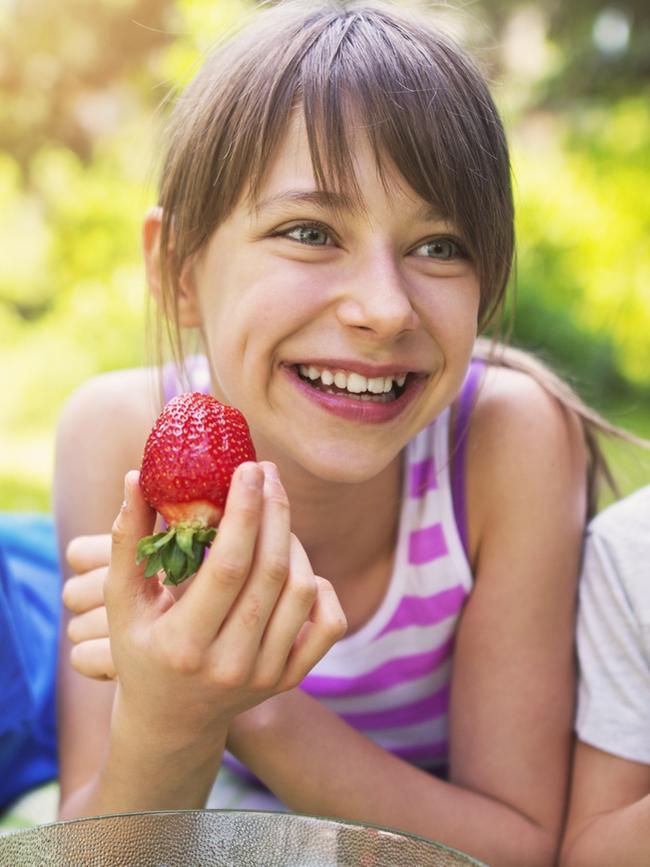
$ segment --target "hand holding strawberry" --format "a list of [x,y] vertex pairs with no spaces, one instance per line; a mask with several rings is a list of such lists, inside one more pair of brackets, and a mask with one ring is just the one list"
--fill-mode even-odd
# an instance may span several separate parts
[[103,589],[109,624],[111,651],[118,682],[120,726],[158,732],[161,739],[191,748],[226,728],[234,716],[279,692],[295,687],[345,630],[345,619],[330,583],[314,575],[306,553],[290,529],[289,502],[273,464],[246,462],[235,471],[217,538],[186,591],[177,599],[159,582],[145,579],[143,566],[135,563],[137,540],[151,530],[155,515],[145,500],[135,472],[127,475],[125,503],[113,527],[110,561]]
[[141,468],[140,483],[147,502],[160,513],[168,524],[168,529],[164,532],[144,537],[139,543],[136,558],[138,564],[146,560],[145,577],[151,577],[162,569],[166,575],[165,583],[178,585],[196,572],[202,562],[205,550],[212,542],[223,512],[233,472],[240,463],[257,459],[246,420],[236,408],[224,405],[211,396],[200,393],[185,393],[171,400],[165,407],[155,423],[145,445]]
[[[168,707],[170,695],[183,693],[195,679],[198,690],[191,700],[204,706],[204,697],[216,689],[214,709],[221,717],[256,704],[267,696],[295,686],[344,630],[345,619],[329,582],[314,575],[306,553],[290,530],[289,503],[274,465],[249,461],[255,454],[242,414],[206,396],[189,394],[172,401],[155,424],[145,449],[139,485],[133,473],[127,478],[127,499],[113,529],[113,542],[103,537],[78,538],[70,549],[78,575],[69,582],[65,603],[77,615],[71,620],[74,667],[88,677],[126,679],[138,703]],[[160,569],[167,571],[167,583],[178,583],[196,571],[196,578],[179,600],[157,581],[146,580]],[[151,536],[156,508],[168,522],[168,531]],[[219,523],[219,532],[209,556],[203,559],[204,541]],[[158,699],[144,695],[165,682]],[[174,544],[185,557],[174,566]],[[191,555],[182,547],[186,535],[192,539]],[[104,599],[112,622],[110,641]]]

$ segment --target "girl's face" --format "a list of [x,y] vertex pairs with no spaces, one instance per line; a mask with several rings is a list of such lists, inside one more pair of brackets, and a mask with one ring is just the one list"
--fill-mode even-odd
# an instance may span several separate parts
[[393,461],[408,441],[454,399],[463,381],[476,334],[479,288],[476,272],[452,226],[439,217],[394,172],[385,190],[368,143],[360,136],[354,157],[364,208],[355,210],[348,202],[317,191],[302,118],[296,116],[276,157],[271,163],[255,207],[244,199],[217,229],[190,268],[189,289],[196,294],[202,329],[215,378],[214,393],[223,401],[235,405],[247,416],[259,453],[285,466],[288,459],[322,480],[356,482],[373,477]]

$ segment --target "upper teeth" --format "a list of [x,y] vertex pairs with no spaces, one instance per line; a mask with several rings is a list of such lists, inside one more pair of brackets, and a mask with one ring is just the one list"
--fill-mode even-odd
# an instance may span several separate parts
[[395,382],[400,387],[404,385],[407,375],[404,373],[387,376],[372,377],[368,378],[355,372],[348,372],[341,370],[333,370],[325,368],[319,368],[312,365],[299,365],[301,375],[312,380],[320,379],[325,386],[335,385],[339,388],[347,390],[352,393],[359,394],[368,391],[374,394],[389,393],[392,389]]

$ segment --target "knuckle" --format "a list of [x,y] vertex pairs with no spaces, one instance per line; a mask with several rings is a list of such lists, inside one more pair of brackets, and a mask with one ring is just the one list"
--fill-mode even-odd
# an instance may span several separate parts
[[279,555],[267,557],[264,567],[266,576],[272,583],[283,584],[287,578],[289,570],[289,565],[287,559]]
[[262,623],[262,607],[261,600],[256,596],[251,595],[244,605],[240,615],[240,619],[243,626],[248,629],[255,629]]
[[278,686],[281,680],[282,672],[269,669],[259,673],[255,678],[251,686],[255,692],[265,694],[271,694],[277,692]]
[[286,673],[277,683],[275,689],[276,692],[285,692],[299,686],[304,679],[308,671],[294,667],[294,670]]
[[85,654],[82,647],[76,645],[70,650],[69,658],[71,666],[78,672],[84,675],[87,671],[85,663]]
[[153,652],[165,668],[174,673],[182,676],[195,675],[201,669],[203,662],[203,652],[199,644],[187,633],[178,634],[178,631],[170,633],[168,629],[163,630],[159,625],[160,621],[152,629],[151,639]]
[[227,586],[241,583],[244,577],[245,568],[235,559],[227,556],[219,559],[217,563],[216,572],[216,576],[219,582]]
[[317,589],[315,581],[308,581],[303,579],[294,583],[292,589],[292,595],[299,606],[307,608],[311,608],[317,597]]
[[286,493],[282,485],[278,482],[267,488],[265,492],[265,497],[268,502],[273,504],[274,508],[281,511],[289,512],[289,501]]
[[194,675],[201,669],[202,659],[202,654],[199,648],[191,642],[184,642],[172,650],[174,651],[169,654],[169,661],[171,669],[176,673],[182,675]]
[[152,630],[151,635],[141,624],[131,623],[121,630],[121,634],[127,647],[134,658],[153,657],[158,661],[161,655],[156,656],[156,649],[157,645]]
[[341,612],[334,616],[333,616],[329,625],[329,635],[336,641],[341,639],[346,634],[348,627],[347,617]]
[[78,581],[76,577],[72,577],[64,582],[61,595],[64,606],[69,610],[79,614],[79,606],[77,588],[78,590]]
[[128,538],[128,534],[125,527],[124,528],[120,513],[116,518],[111,527],[111,542],[114,547],[123,547],[127,542]]
[[242,689],[247,683],[249,679],[249,674],[248,669],[244,665],[234,662],[227,665],[223,665],[213,666],[209,672],[209,680],[212,685],[223,689],[232,690]]
[[336,640],[340,639],[347,632],[348,626],[348,621],[338,599],[336,592],[330,581],[320,576],[316,576],[317,585],[319,594],[330,594],[329,607],[323,618],[323,627],[327,635],[332,637]]
[[166,665],[173,672],[180,675],[195,675],[201,668],[203,655],[201,650],[195,643],[190,640],[185,639],[180,641],[171,643],[165,646],[163,654]]
[[79,618],[75,617],[70,619],[67,625],[66,634],[69,640],[74,644],[78,644],[81,639],[80,631]]
[[319,592],[330,593],[337,595],[332,584],[329,580],[319,575],[315,575],[315,579]]
[[259,522],[260,514],[259,504],[250,498],[246,498],[237,505],[237,522],[248,528],[256,526]]
[[329,613],[323,618],[318,625],[318,629],[324,640],[330,645],[341,639],[346,634],[348,627],[347,620],[343,611]]
[[81,560],[82,552],[84,546],[83,541],[84,537],[75,537],[68,542],[65,553],[65,558],[68,563],[73,569],[77,570],[77,563]]

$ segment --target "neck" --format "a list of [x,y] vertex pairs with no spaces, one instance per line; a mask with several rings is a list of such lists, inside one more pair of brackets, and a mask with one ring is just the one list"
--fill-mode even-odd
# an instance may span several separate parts
[[348,484],[327,482],[305,473],[301,468],[276,459],[282,480],[289,497],[292,519],[292,530],[305,548],[315,573],[328,578],[337,588],[351,583],[356,576],[365,574],[379,564],[392,559],[395,546],[401,493],[402,458],[398,456],[394,461],[375,477],[363,483]]

